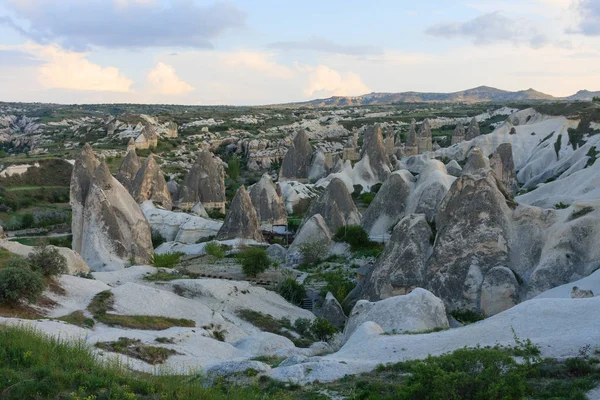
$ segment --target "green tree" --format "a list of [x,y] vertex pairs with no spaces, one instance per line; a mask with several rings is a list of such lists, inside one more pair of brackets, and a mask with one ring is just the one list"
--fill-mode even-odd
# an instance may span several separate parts
[[593,102],[600,102],[600,97],[593,97]]
[[234,155],[229,159],[228,164],[227,173],[230,178],[234,181],[237,182],[237,181],[239,177],[241,165],[241,162],[240,158]]
[[33,269],[40,271],[45,276],[53,276],[65,273],[67,272],[67,260],[56,248],[48,246],[43,246],[39,247],[36,247],[32,253],[27,258]]
[[266,250],[260,247],[248,247],[242,251],[238,255],[238,259],[242,267],[242,272],[249,277],[255,277],[268,269],[271,263],[270,259],[267,254]]
[[45,284],[43,277],[40,273],[31,269],[25,260],[11,260],[10,265],[3,269],[0,269],[0,303],[11,305],[16,305],[21,300],[26,300],[31,303],[37,300],[44,290]]

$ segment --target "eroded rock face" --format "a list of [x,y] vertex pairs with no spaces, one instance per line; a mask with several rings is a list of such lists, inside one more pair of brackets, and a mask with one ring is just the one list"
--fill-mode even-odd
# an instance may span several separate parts
[[347,340],[363,322],[372,321],[379,325],[385,332],[406,333],[421,332],[439,328],[448,328],[449,326],[444,305],[442,301],[430,292],[421,288],[415,288],[410,294],[392,297],[376,302],[371,302],[364,300],[359,300],[351,311],[344,333]]
[[149,155],[142,166],[137,173],[131,187],[131,193],[135,200],[139,203],[149,200],[167,210],[171,210],[173,206],[171,196],[162,172],[155,160],[153,155]]
[[279,174],[279,181],[294,180],[302,182],[307,181],[312,157],[313,155],[313,150],[304,130],[300,130],[297,134],[288,150],[285,154]]
[[260,230],[260,224],[255,210],[249,195],[244,186],[241,186],[237,191],[232,201],[224,222],[217,236],[217,240],[223,240],[239,238],[256,240],[261,243],[264,239]]
[[317,313],[318,316],[327,320],[338,329],[344,327],[347,320],[341,305],[331,292],[328,292],[323,303],[323,304]]
[[363,177],[364,181],[384,182],[391,172],[391,166],[389,161],[388,154],[385,147],[381,126],[376,125],[374,126],[370,126],[366,131],[364,137],[364,142],[361,151],[361,162],[366,161],[370,167],[368,170],[373,175],[369,177]]
[[116,175],[117,180],[125,187],[130,190],[134,179],[141,166],[139,160],[135,151],[135,145],[133,149],[129,150],[126,156],[123,160]]
[[513,196],[517,193],[519,186],[517,180],[512,150],[512,145],[509,143],[503,143],[495,150],[490,159],[490,167],[498,180],[503,186],[506,192],[512,196]]
[[480,288],[486,273],[492,268],[498,266],[509,265],[510,221],[510,211],[491,171],[479,170],[471,174],[464,174],[456,180],[440,206],[436,216],[437,235],[432,255],[428,264],[428,288],[435,294],[444,300],[450,309],[478,309]]
[[294,239],[287,252],[287,262],[290,264],[296,264],[300,262],[302,257],[301,252],[302,245],[315,244],[329,248],[332,241],[332,235],[323,217],[319,214],[315,214],[306,221],[298,231]]
[[463,126],[462,123],[458,123],[460,124],[457,124],[452,136],[452,139],[451,144],[453,145],[461,142],[465,140],[465,131]]
[[393,172],[383,184],[366,211],[362,219],[362,226],[371,236],[384,235],[397,224],[404,214],[407,204],[409,195],[414,184],[415,178],[406,170]]
[[312,202],[306,214],[304,222],[309,220],[314,215],[319,214],[323,217],[331,233],[335,233],[340,226],[347,225],[360,225],[361,217],[344,182],[338,178],[334,178],[329,184],[323,194]]
[[70,191],[70,201],[72,209],[72,232],[73,236],[72,243],[72,249],[81,254],[82,247],[82,243],[84,219],[84,206],[89,192],[92,179],[95,171],[99,164],[90,145],[86,143],[81,150],[74,164],[71,178]]
[[287,214],[284,201],[279,187],[274,184],[268,174],[264,174],[261,178],[259,182],[249,187],[249,195],[261,225],[271,226],[276,225],[287,225]]
[[474,116],[471,121],[467,130],[465,137],[466,140],[471,140],[481,135],[479,124]]
[[198,156],[194,164],[188,173],[179,189],[179,194],[178,198],[179,206],[184,209],[191,209],[199,200],[203,205],[206,209],[217,209],[224,213],[225,209],[225,196],[224,169],[220,162],[208,151],[201,151]]
[[492,268],[485,274],[481,289],[481,293],[480,308],[486,316],[491,316],[497,314],[510,308],[517,304],[519,300],[519,284],[513,272],[507,267],[500,266]]
[[419,131],[418,138],[417,136],[418,144],[418,152],[421,153],[432,150],[433,143],[432,142],[432,132],[429,121],[428,119],[425,119],[421,125]]
[[480,148],[475,147],[470,150],[466,164],[462,171],[462,174],[470,174],[475,172],[480,169],[486,169],[486,170],[490,168],[490,163],[488,157],[484,154]]
[[[100,270],[106,268],[119,268],[124,266],[130,259],[137,264],[144,264],[149,263],[153,255],[153,250],[150,227],[139,206],[124,187],[113,177],[105,163],[99,163],[90,182],[88,192],[82,203],[83,211],[83,222],[80,229],[73,220],[73,243],[80,245],[80,253],[83,258],[93,270]],[[77,176],[72,182],[71,191],[78,192]],[[89,155],[84,154],[84,158],[89,159]]]
[[201,202],[199,202],[194,205],[190,211],[193,214],[200,217],[205,218],[209,218],[208,214]]
[[415,188],[410,195],[407,208],[407,213],[424,214],[429,222],[433,222],[440,204],[448,192],[455,179],[455,178],[447,174],[446,168],[443,163],[437,160],[429,160],[422,168],[416,183]]
[[413,156],[418,154],[418,142],[416,128],[416,120],[412,119],[407,138],[404,148],[401,155],[404,157],[408,157]]
[[426,286],[427,261],[432,251],[432,242],[433,233],[423,214],[412,214],[403,218],[395,227],[391,237],[383,252],[377,260],[374,267],[364,280],[360,297],[372,301],[376,301],[390,297],[407,294],[417,287],[422,287]]
[[462,168],[458,163],[456,160],[452,160],[447,164],[446,165],[446,169],[448,174],[455,177],[459,177],[460,176],[462,172]]

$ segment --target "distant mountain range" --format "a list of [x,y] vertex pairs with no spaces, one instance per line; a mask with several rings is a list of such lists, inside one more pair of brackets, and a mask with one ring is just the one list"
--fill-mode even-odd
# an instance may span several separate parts
[[286,105],[314,107],[342,106],[385,105],[399,103],[425,103],[432,102],[465,103],[501,102],[524,101],[591,101],[593,97],[600,97],[600,91],[594,92],[582,90],[571,96],[565,97],[556,97],[531,89],[513,92],[485,86],[452,93],[435,93],[413,92],[389,93],[372,93],[354,97],[348,96],[336,96],[324,99],[319,99],[295,103],[290,103]]

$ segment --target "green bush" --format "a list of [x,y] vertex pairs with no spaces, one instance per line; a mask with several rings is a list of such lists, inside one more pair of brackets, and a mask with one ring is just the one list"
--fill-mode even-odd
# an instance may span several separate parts
[[237,181],[239,177],[241,164],[240,159],[240,158],[234,155],[228,161],[227,173],[230,178],[234,181]]
[[28,260],[34,270],[38,270],[45,276],[53,276],[66,273],[67,271],[67,260],[57,249],[49,246],[41,246],[34,249],[32,253],[28,256]]
[[335,235],[335,240],[341,242],[346,242],[351,246],[352,250],[356,250],[367,247],[371,245],[371,241],[368,234],[361,226],[357,225],[350,225],[346,226],[341,226],[337,231]]
[[277,292],[284,298],[291,303],[295,305],[301,305],[302,301],[306,295],[306,291],[303,285],[298,283],[295,279],[291,278],[287,278],[279,284],[277,288]]
[[242,272],[249,277],[255,277],[269,268],[271,262],[265,249],[260,247],[247,247],[237,255],[238,260],[242,266]]
[[318,264],[322,261],[328,256],[329,250],[329,244],[325,241],[317,241],[313,242],[305,243],[299,245],[299,251],[302,257],[302,262],[304,265],[313,266]]
[[321,277],[327,284],[322,290],[321,294],[325,296],[327,292],[331,292],[337,300],[341,303],[355,286],[355,283],[350,280],[343,275],[339,272],[333,271],[322,273]]
[[182,253],[175,252],[175,253],[154,254],[153,259],[153,265],[157,268],[172,268],[177,265],[180,261]]
[[215,241],[211,241],[205,245],[204,249],[206,253],[207,254],[214,257],[218,259],[222,259],[224,258],[226,254],[226,250],[225,246],[224,246],[219,243]]
[[9,266],[0,270],[0,303],[11,305],[15,305],[21,300],[26,300],[31,303],[35,302],[43,292],[45,287],[45,282],[42,275],[38,272],[32,270],[24,260],[19,260],[9,264]]
[[463,324],[468,324],[477,322],[483,320],[484,318],[483,314],[471,310],[465,309],[463,310],[454,310],[450,312],[450,315],[456,319],[459,322]]
[[328,320],[321,318],[316,318],[313,322],[311,327],[311,331],[314,337],[318,340],[323,341],[327,341],[331,339],[333,335],[338,331]]

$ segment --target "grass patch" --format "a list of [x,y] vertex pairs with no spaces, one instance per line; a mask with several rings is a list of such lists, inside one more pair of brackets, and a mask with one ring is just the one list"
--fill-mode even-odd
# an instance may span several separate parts
[[57,319],[83,328],[92,328],[95,324],[94,319],[86,317],[83,311],[79,310],[72,313],[59,318]]
[[83,342],[69,343],[60,339],[47,337],[38,332],[17,327],[2,326],[0,330],[0,397],[5,400],[44,399],[95,399],[99,400],[118,399],[167,399],[256,400],[263,399],[268,400],[285,398],[286,388],[273,388],[266,394],[258,385],[251,385],[243,388],[235,385],[207,387],[204,381],[196,376],[164,375],[156,375],[133,372],[121,365],[104,361],[96,355]]
[[180,279],[182,279],[182,276],[178,274],[172,274],[167,272],[161,271],[157,271],[156,273],[144,277],[144,280],[154,282],[165,282]]
[[587,160],[586,168],[594,165],[595,161],[597,160],[597,157],[600,153],[600,152],[597,151],[596,147],[591,147],[586,155],[589,157],[588,162]]
[[106,290],[98,293],[93,297],[92,301],[88,304],[87,310],[95,317],[100,316],[111,310],[114,302],[114,295],[110,290]]
[[594,208],[592,207],[585,207],[581,209],[573,212],[570,218],[570,220],[573,220],[579,218],[588,214],[594,211]]
[[95,347],[108,351],[123,354],[143,361],[149,364],[155,365],[164,363],[171,355],[178,354],[176,351],[162,347],[144,344],[138,339],[133,339],[121,337],[117,341],[109,342],[99,342],[95,344]]
[[118,326],[131,329],[150,330],[164,330],[173,327],[194,327],[196,326],[194,321],[187,319],[180,319],[158,316],[136,315],[122,315],[106,313],[105,315],[95,317],[97,321],[110,326]]
[[288,319],[284,319],[278,320],[269,315],[263,314],[262,313],[247,309],[242,309],[237,311],[237,315],[248,322],[252,324],[256,327],[264,331],[280,335],[288,338],[298,347],[305,348],[309,347],[315,341],[304,338],[299,338],[291,333],[296,331]]
[[555,209],[565,209],[571,207],[567,204],[565,204],[561,202],[554,204]]
[[172,268],[179,264],[182,255],[182,253],[175,252],[175,253],[154,254],[152,262],[156,268]]

